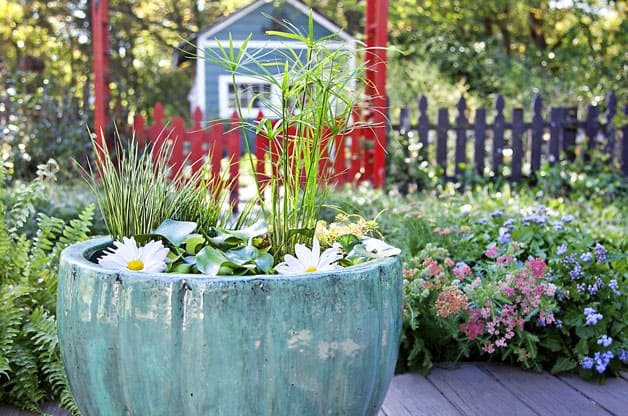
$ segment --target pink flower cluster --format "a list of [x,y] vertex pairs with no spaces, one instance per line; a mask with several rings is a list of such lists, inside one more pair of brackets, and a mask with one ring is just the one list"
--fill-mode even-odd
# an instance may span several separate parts
[[460,290],[458,286],[447,286],[439,293],[435,305],[438,317],[446,318],[450,316],[458,314],[461,311],[467,310],[468,304],[467,296]]
[[[525,318],[537,308],[541,307],[539,314],[539,320],[548,325],[556,320],[551,309],[542,308],[543,296],[552,298],[556,291],[556,286],[546,281],[544,276],[547,266],[542,258],[528,260],[525,267],[506,274],[503,280],[496,284],[496,288],[508,301],[500,305],[494,301],[486,300],[484,306],[478,309],[469,309],[469,320],[460,326],[460,331],[472,341],[486,334],[481,350],[491,355],[496,351],[507,347],[516,334],[516,330],[523,330]],[[497,258],[498,265],[503,266],[512,262],[512,256]],[[523,354],[519,358],[527,356]]]

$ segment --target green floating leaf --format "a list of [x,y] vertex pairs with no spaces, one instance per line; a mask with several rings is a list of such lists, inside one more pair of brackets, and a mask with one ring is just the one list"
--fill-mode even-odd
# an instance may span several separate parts
[[255,259],[259,256],[259,251],[255,247],[251,246],[245,246],[240,249],[234,250],[229,250],[225,252],[225,256],[232,262],[238,265],[244,265],[248,263],[253,263]]
[[202,248],[196,256],[196,266],[201,273],[208,275],[218,275],[218,274],[223,263],[226,263],[228,260],[224,253],[220,250],[209,246]]
[[192,266],[191,264],[183,263],[178,263],[172,270],[173,273],[188,274],[192,273]]
[[262,236],[268,233],[268,227],[266,223],[262,221],[260,221],[248,227],[238,230],[227,230],[220,228],[214,228],[213,230],[217,236],[210,238],[210,242],[215,246],[226,249],[239,247],[247,245],[247,243],[257,237]]
[[153,231],[153,234],[161,235],[170,241],[173,245],[178,246],[182,244],[190,234],[191,234],[197,229],[197,224],[193,222],[170,220],[172,219],[166,219],[160,224],[158,228]]
[[268,253],[265,253],[260,256],[259,256],[255,259],[255,263],[258,269],[262,271],[264,273],[269,273],[272,268],[274,264],[274,260],[273,256]]
[[185,243],[185,251],[189,253],[195,253],[202,247],[205,242],[205,238],[202,235],[198,234],[191,234],[186,238]]

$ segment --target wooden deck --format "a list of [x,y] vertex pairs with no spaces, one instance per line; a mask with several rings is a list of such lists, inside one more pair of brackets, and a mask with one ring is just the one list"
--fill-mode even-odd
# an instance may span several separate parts
[[[537,374],[502,365],[482,363],[463,363],[461,367],[453,370],[437,367],[426,377],[416,374],[403,374],[394,378],[379,416],[456,416],[463,415],[494,416],[509,415],[569,416],[628,415],[628,374],[621,378],[608,379],[605,385],[583,381],[576,375],[552,376],[547,373]],[[33,416],[30,412],[20,411],[7,406],[0,405],[0,416]],[[67,412],[58,408],[55,404],[50,403],[44,406],[44,411],[55,416],[70,416]]]
[[605,385],[583,381],[576,375],[553,376],[547,373],[533,373],[506,366],[483,363],[465,363],[456,369],[434,368],[429,376],[425,377],[415,374],[404,374],[395,377],[386,397],[380,416],[449,416],[468,415],[489,416],[498,415],[583,416],[614,415],[621,416],[628,415],[628,382],[625,377],[608,379]]

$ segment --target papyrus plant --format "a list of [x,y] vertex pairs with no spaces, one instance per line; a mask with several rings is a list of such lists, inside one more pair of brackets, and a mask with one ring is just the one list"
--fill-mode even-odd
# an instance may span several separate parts
[[[268,138],[273,158],[270,176],[256,175],[257,199],[260,204],[264,218],[270,229],[270,241],[275,258],[282,258],[284,254],[291,253],[297,243],[310,243],[326,196],[331,166],[330,154],[334,140],[340,140],[359,122],[350,118],[359,96],[356,91],[357,82],[364,69],[356,63],[355,52],[339,46],[336,35],[314,39],[313,18],[310,12],[308,34],[303,34],[294,26],[286,24],[287,32],[268,30],[267,34],[286,42],[287,49],[275,49],[273,55],[248,46],[249,37],[240,47],[235,46],[230,37],[228,46],[218,42],[218,49],[206,49],[202,58],[217,63],[229,72],[235,87],[239,76],[254,77],[271,86],[271,97],[259,95],[255,98],[264,101],[266,112],[261,120],[246,121],[248,112],[236,94],[235,106],[241,121],[241,130],[246,139],[247,152],[251,169],[255,171],[254,150],[250,144],[251,132],[261,133]],[[300,47],[288,45],[296,41]]]

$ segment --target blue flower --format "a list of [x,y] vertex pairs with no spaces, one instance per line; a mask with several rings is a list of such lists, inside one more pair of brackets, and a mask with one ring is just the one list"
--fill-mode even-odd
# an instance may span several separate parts
[[591,296],[596,295],[598,292],[598,286],[595,284],[591,285],[590,283],[587,288],[588,291]]
[[594,363],[593,359],[587,356],[585,356],[580,362],[581,367],[585,369],[590,369],[593,367]]
[[581,293],[586,290],[586,284],[584,283],[578,283],[576,287],[578,292]]
[[628,352],[622,348],[620,352],[619,359],[624,362],[628,361]]
[[514,220],[513,218],[509,218],[504,222],[503,226],[508,228],[508,229],[512,230],[513,226]]
[[608,337],[607,335],[603,335],[597,340],[597,344],[602,346],[607,347],[611,345],[613,340],[612,337]]
[[555,326],[558,328],[562,328],[563,324],[561,320],[557,319],[555,322]]
[[602,263],[606,261],[607,257],[607,251],[603,245],[599,243],[596,243],[595,248],[595,252],[596,258],[598,263]]
[[566,253],[567,249],[567,244],[563,244],[557,247],[557,255],[560,256],[561,256]]
[[569,215],[563,216],[561,219],[562,221],[566,223],[570,223],[570,222],[574,221],[574,216],[570,214]]
[[503,211],[501,210],[497,210],[490,213],[492,214],[489,214],[493,217],[498,217],[503,215]]
[[592,258],[592,254],[588,252],[584,252],[580,257],[580,260],[586,263],[590,261]]
[[563,228],[563,222],[559,221],[555,221],[554,223],[553,221],[553,227],[554,231],[561,231]]
[[618,291],[619,286],[617,281],[616,279],[612,279],[609,283],[609,287],[616,296],[618,296],[621,294],[619,290]]
[[584,309],[584,314],[586,318],[586,325],[597,325],[598,322],[603,319],[603,315],[599,313],[598,313],[592,308],[588,307]]
[[546,327],[546,323],[544,319],[538,318],[537,321],[537,325],[541,327]]
[[573,269],[569,273],[572,280],[575,280],[582,276],[582,269],[579,263],[576,262]]
[[512,238],[507,227],[500,227],[499,230],[499,235],[498,242],[501,244],[505,244],[509,242]]
[[608,351],[604,353],[596,352],[593,359],[595,363],[596,371],[600,374],[604,372],[611,359],[615,356],[614,355],[611,351]]
[[562,264],[566,266],[570,264],[578,263],[575,255],[573,254],[571,254],[567,256],[562,260]]
[[484,217],[480,219],[479,222],[481,225],[485,225],[488,224],[489,221],[488,218]]

